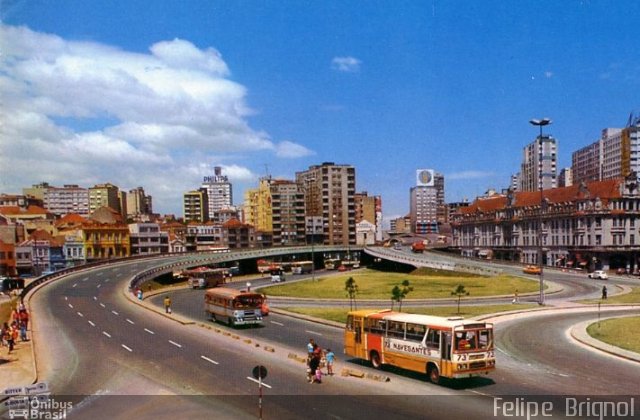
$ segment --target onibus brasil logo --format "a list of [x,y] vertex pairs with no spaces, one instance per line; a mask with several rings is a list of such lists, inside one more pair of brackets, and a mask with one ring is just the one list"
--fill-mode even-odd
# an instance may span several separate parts
[[48,384],[44,382],[31,385],[14,387],[5,389],[3,395],[9,397],[3,404],[4,408],[8,410],[8,416],[6,412],[3,418],[16,419],[47,419],[51,420],[66,419],[68,414],[72,408],[72,403],[67,401],[59,401],[50,395]]

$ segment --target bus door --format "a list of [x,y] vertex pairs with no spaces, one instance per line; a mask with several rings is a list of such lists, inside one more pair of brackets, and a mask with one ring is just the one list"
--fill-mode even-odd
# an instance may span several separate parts
[[362,317],[351,315],[349,315],[347,319],[347,324],[345,330],[345,337],[344,341],[345,345],[345,354],[357,357],[363,357],[360,355],[366,354],[363,344],[363,321]]
[[453,371],[452,356],[453,358],[452,347],[452,331],[442,331],[441,342],[441,351],[440,372],[441,376],[451,377]]

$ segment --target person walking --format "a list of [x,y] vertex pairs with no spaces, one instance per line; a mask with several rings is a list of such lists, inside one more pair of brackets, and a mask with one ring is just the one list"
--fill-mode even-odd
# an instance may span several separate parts
[[164,299],[165,312],[169,314],[172,312],[171,307],[171,300],[169,296],[167,295]]
[[327,374],[328,375],[332,376],[333,374],[333,366],[335,358],[335,355],[333,351],[329,348],[328,347],[325,357],[326,358]]
[[606,285],[603,285],[602,292],[602,299],[605,300],[607,299],[607,289]]

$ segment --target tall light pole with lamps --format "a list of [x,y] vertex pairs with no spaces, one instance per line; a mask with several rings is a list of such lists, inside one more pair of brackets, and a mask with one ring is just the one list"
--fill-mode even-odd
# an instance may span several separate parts
[[538,258],[540,271],[539,278],[539,298],[538,305],[544,305],[545,301],[544,290],[544,279],[543,248],[542,239],[543,241],[543,232],[542,228],[544,199],[543,196],[543,160],[544,153],[542,127],[550,124],[553,122],[548,118],[544,118],[542,119],[533,119],[528,122],[533,125],[539,127],[539,151],[538,172],[538,176],[540,196],[540,210],[538,224]]

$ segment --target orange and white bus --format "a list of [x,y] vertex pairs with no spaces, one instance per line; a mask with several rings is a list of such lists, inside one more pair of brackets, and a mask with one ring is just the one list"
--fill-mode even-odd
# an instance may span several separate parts
[[346,355],[370,361],[376,369],[385,364],[426,374],[431,382],[438,383],[441,377],[450,378],[465,378],[488,374],[495,369],[495,355],[493,335],[493,324],[472,320],[465,320],[460,317],[441,317],[394,312],[389,310],[361,310],[349,312],[344,337],[344,351]]
[[295,274],[304,274],[311,273],[313,270],[313,262],[311,261],[296,261],[291,264],[292,273]]
[[257,325],[262,324],[263,320],[262,309],[265,297],[263,294],[259,293],[233,289],[229,288],[218,287],[206,290],[204,298],[204,309],[207,316],[210,320],[225,322],[230,326],[251,325]]

